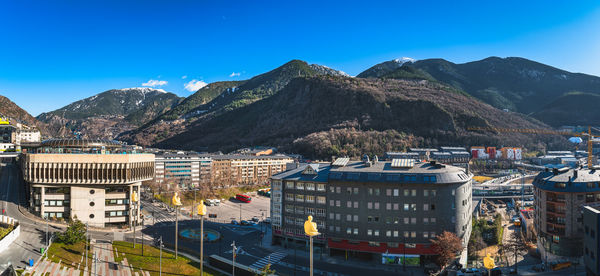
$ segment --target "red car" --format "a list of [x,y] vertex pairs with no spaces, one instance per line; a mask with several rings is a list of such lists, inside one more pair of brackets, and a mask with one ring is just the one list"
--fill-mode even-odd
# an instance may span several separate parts
[[251,197],[246,195],[241,194],[237,194],[236,197],[237,200],[247,203],[250,203],[251,201]]

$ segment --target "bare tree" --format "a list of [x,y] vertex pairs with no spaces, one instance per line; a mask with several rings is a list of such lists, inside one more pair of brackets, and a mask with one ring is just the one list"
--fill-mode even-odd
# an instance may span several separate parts
[[432,244],[432,248],[438,255],[436,259],[436,263],[442,268],[449,264],[453,260],[455,259],[457,255],[463,248],[461,240],[453,233],[445,231],[441,234],[437,235],[435,239],[430,240]]
[[518,264],[517,260],[519,253],[526,252],[528,249],[527,243],[525,242],[521,236],[520,232],[516,231],[514,231],[509,235],[509,239],[505,241],[502,245],[502,249],[503,253],[511,253],[512,251],[515,261],[515,272],[517,272],[517,264]]

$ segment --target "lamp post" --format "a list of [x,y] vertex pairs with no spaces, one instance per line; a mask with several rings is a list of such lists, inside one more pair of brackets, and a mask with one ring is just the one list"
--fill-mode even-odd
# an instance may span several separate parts
[[305,233],[308,237],[309,235],[310,247],[310,276],[313,276],[313,237],[320,234],[317,228],[317,224],[314,222],[312,222],[313,218],[312,216],[308,216],[307,221],[305,221],[304,226]]
[[133,247],[134,249],[136,246],[136,226],[138,214],[137,204],[138,200],[138,195],[136,191],[133,191],[131,196],[131,200],[133,204],[134,208],[134,213],[132,222],[134,238]]
[[232,276],[235,276],[235,261],[237,248],[235,244],[235,241],[233,241],[232,245],[231,243],[232,249]]
[[[140,231],[141,236],[142,252],[142,256],[144,256],[144,240],[143,233],[144,232]],[[142,230],[143,230],[145,219],[146,218],[142,216]]]
[[203,275],[203,244],[204,236],[203,225],[204,217],[206,214],[206,207],[203,200],[201,200],[199,205],[197,207],[197,212],[199,216],[200,214],[200,222],[201,228],[200,226],[201,231],[200,250],[200,275]]
[[163,245],[162,236],[160,236],[159,241],[159,251],[160,249],[159,258],[159,276],[163,275],[162,274],[162,251]]
[[242,218],[242,206],[243,205],[239,204],[240,216],[239,215],[240,222],[241,224]]
[[173,197],[172,199],[172,203],[175,207],[176,211],[175,238],[175,259],[177,259],[178,255],[178,218],[179,206],[183,205],[182,204],[177,192],[176,192]]

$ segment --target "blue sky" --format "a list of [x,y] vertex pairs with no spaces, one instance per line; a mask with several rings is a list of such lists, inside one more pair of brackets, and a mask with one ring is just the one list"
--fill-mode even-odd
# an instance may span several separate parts
[[199,84],[222,80],[245,79],[272,69],[292,59],[299,59],[328,66],[355,75],[379,62],[405,56],[418,59],[441,58],[458,63],[476,60],[491,56],[520,56],[571,71],[600,75],[600,2],[596,1],[290,1],[90,1],[36,1],[9,0],[0,2],[0,94],[8,97],[33,115],[59,108],[69,103],[109,89],[141,86],[145,83],[184,96],[193,93],[185,89],[186,83]]

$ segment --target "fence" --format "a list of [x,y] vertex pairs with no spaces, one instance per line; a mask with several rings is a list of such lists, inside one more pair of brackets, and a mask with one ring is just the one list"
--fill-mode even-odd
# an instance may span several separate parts
[[20,233],[20,226],[17,219],[12,218],[4,215],[0,215],[0,222],[14,226],[16,227],[0,241],[0,252],[1,252],[7,249],[10,245],[13,242],[19,237]]

